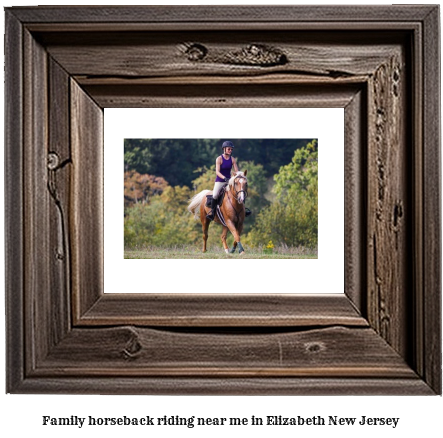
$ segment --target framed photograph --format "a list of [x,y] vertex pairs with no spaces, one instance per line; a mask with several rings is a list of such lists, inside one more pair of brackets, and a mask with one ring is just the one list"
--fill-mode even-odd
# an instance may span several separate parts
[[[441,394],[440,77],[439,6],[290,6],[286,7],[152,6],[146,7],[31,7],[6,9],[5,138],[7,349],[7,393],[219,394]],[[226,293],[166,293],[173,270],[158,283],[148,281],[156,272],[146,264],[144,293],[105,293],[104,160],[115,153],[103,140],[106,108],[197,109],[279,108],[283,109],[340,108],[344,111],[343,178],[343,240],[343,283],[339,287],[332,276],[324,293],[296,290],[294,283],[265,272],[261,275],[273,279],[274,287],[267,293],[231,289]],[[117,177],[123,187],[121,168]]]
[[[229,140],[206,138],[124,138],[124,259],[226,259],[226,254],[241,254],[242,258],[261,259],[316,259],[318,254],[318,138],[233,138]],[[343,181],[343,174],[337,177]],[[218,117],[217,122],[224,125]]]

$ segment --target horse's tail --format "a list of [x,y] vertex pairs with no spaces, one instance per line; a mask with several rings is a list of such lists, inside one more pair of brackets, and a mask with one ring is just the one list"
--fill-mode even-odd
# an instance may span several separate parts
[[210,190],[203,190],[197,194],[191,199],[189,204],[188,207],[188,211],[192,213],[194,215],[195,219],[199,219],[199,214],[200,206],[202,202],[205,198],[207,194],[211,192]]

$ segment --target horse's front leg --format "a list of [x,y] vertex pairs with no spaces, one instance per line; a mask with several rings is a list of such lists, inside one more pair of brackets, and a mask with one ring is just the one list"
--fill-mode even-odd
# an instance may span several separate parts
[[238,242],[234,241],[233,246],[229,251],[229,253],[235,253],[236,247],[237,247],[237,243]]
[[244,249],[241,244],[240,238],[240,234],[232,221],[226,221],[227,225],[234,237],[234,241],[233,248],[228,252],[233,253],[234,253],[237,247],[238,245],[240,254],[244,254]]
[[239,238],[238,241],[239,254],[241,255],[245,253],[245,251],[240,241],[240,236],[242,232],[243,228],[243,224],[241,223],[238,228],[237,230]]

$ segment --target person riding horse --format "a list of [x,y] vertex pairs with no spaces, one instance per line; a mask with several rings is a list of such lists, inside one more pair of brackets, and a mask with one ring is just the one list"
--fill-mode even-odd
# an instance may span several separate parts
[[[216,159],[216,179],[213,192],[207,189],[205,189],[196,194],[189,200],[188,211],[193,214],[195,219],[200,220],[202,226],[203,236],[203,252],[207,251],[208,230],[211,221],[221,224],[223,228],[221,238],[225,252],[233,254],[238,249],[240,255],[244,254],[245,250],[242,245],[241,240],[241,234],[243,230],[244,219],[252,213],[245,206],[245,202],[248,195],[248,187],[247,170],[239,171],[236,161],[232,156],[234,146],[231,141],[226,141],[222,144],[223,154]],[[233,246],[230,250],[227,243],[227,234],[229,230],[234,238]],[[233,168],[235,171],[231,178],[231,171]],[[224,186],[228,186],[225,191]]]
[[[233,167],[236,174],[239,170],[236,161],[232,154],[235,145],[230,141],[226,141],[222,144],[223,154],[217,157],[216,162],[216,178],[213,191],[211,203],[211,210],[206,217],[210,220],[214,220],[218,198],[223,187],[227,185],[231,176],[231,171]],[[251,213],[248,209],[245,216],[249,216]]]

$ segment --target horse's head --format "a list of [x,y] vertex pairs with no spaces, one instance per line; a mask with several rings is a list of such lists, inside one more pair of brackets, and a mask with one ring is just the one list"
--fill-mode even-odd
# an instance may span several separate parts
[[243,172],[238,172],[233,176],[231,178],[229,182],[230,187],[233,192],[236,199],[240,204],[244,203],[248,194],[247,189],[248,191],[248,181],[246,177],[247,173],[247,169]]

